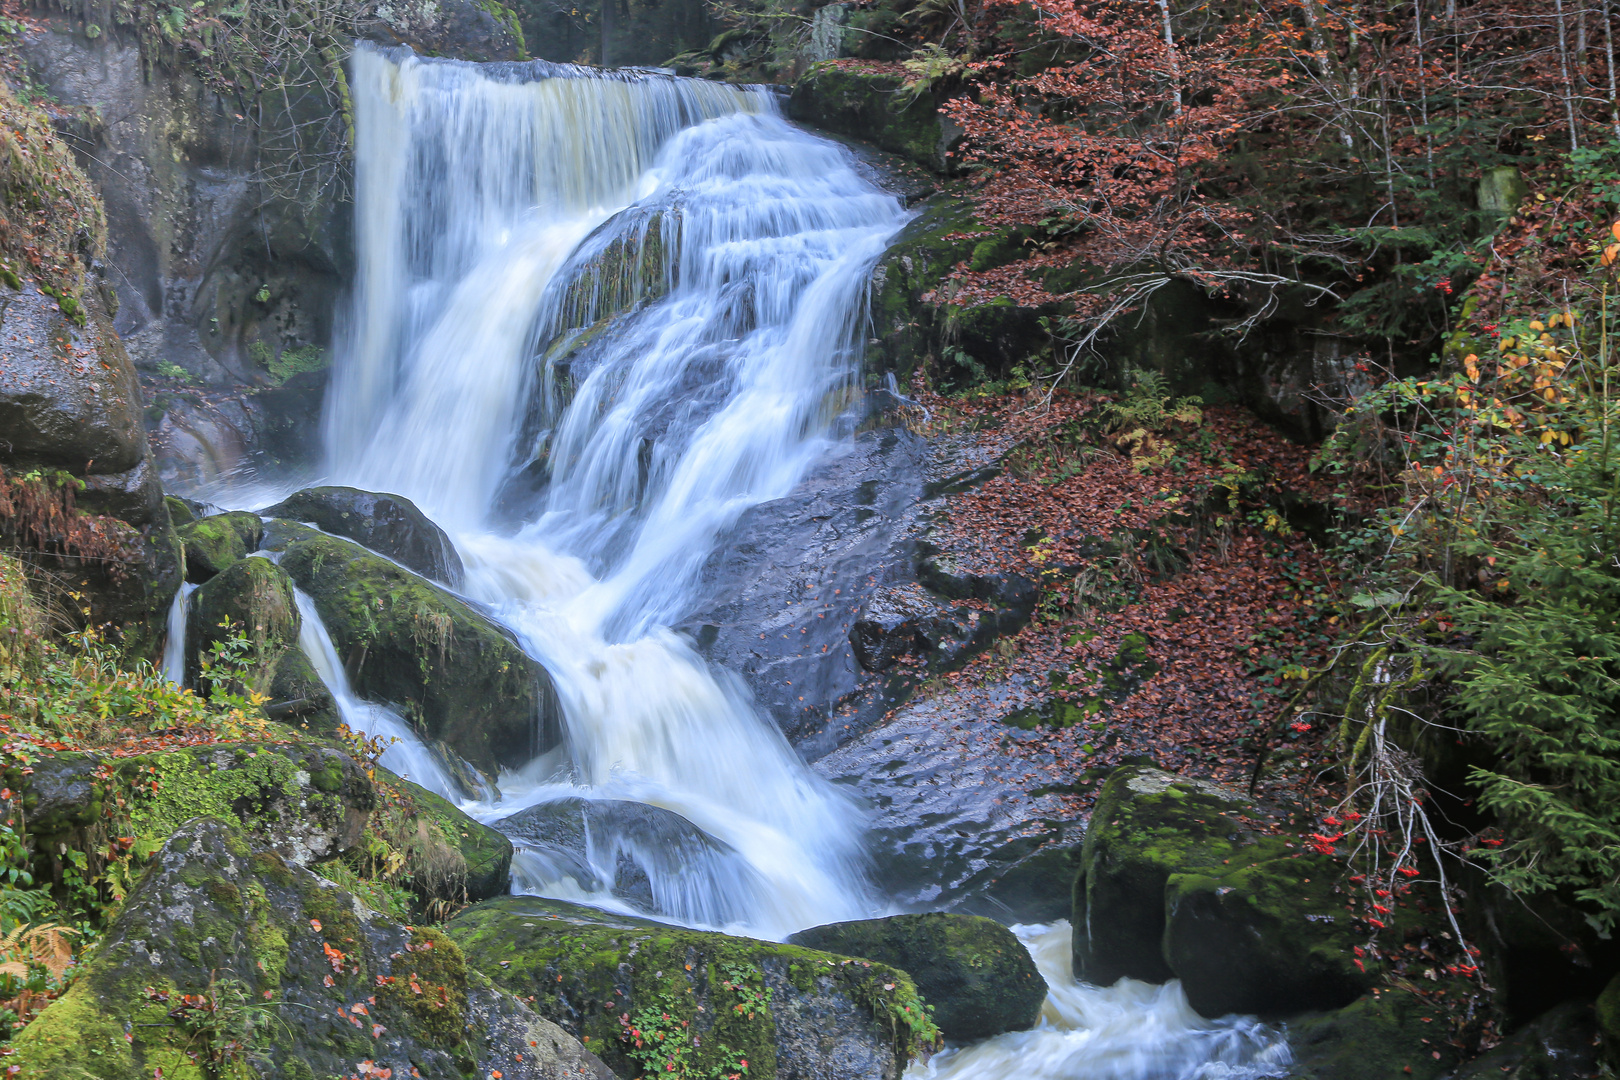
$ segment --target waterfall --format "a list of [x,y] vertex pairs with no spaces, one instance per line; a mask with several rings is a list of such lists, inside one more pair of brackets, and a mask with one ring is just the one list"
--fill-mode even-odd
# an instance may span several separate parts
[[1208,1021],[1191,1009],[1178,981],[1159,986],[1124,978],[1108,989],[1077,983],[1073,977],[1070,923],[1062,921],[1046,926],[1012,927],[1029,949],[1050,989],[1039,1023],[1030,1031],[1007,1033],[966,1048],[954,1048],[906,1071],[904,1080],[1114,1080],[1254,1080],[1285,1075],[1292,1058],[1284,1036],[1275,1029],[1244,1016]]
[[351,729],[368,737],[382,739],[388,746],[378,760],[385,768],[453,802],[459,802],[462,797],[460,787],[429,748],[423,744],[403,718],[385,706],[360,699],[354,694],[330,636],[311,598],[296,588],[293,596],[300,615],[299,646],[333,697],[341,720]]
[[[638,802],[676,812],[717,842],[714,866],[644,866],[671,919],[777,937],[807,925],[873,913],[859,863],[864,822],[850,799],[810,771],[732,677],[714,674],[670,625],[697,606],[696,575],[722,531],[748,506],[785,495],[828,445],[853,395],[867,273],[906,215],[897,202],[859,178],[843,150],[788,126],[768,92],[642,72],[597,72],[548,64],[480,65],[428,60],[362,45],[355,54],[357,287],[327,409],[331,475],[340,482],[407,495],[453,535],[467,568],[467,592],[510,626],[553,678],[565,717],[566,762],[548,758],[502,776],[500,801],[468,808],[494,824],[526,806],[568,798]],[[529,888],[561,895],[580,886],[533,850],[518,859]],[[493,508],[516,490],[523,527],[500,531]]]
[[162,673],[167,680],[177,685],[183,685],[185,680],[185,644],[189,599],[197,586],[188,582],[181,582],[168,613],[166,623],[166,638],[161,664]]

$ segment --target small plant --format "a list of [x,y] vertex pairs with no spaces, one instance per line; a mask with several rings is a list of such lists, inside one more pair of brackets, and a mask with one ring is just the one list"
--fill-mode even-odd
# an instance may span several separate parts
[[205,1080],[249,1080],[262,1075],[269,1062],[265,1052],[276,1017],[274,1006],[256,999],[250,987],[239,979],[211,977],[208,987],[200,994],[186,994],[148,987],[144,993],[150,1002],[170,1006],[166,1016],[184,1037],[184,1052],[196,1063]]
[[157,366],[157,371],[161,376],[184,383],[190,383],[194,380],[192,374],[184,368],[169,361],[162,361]]
[[1154,371],[1135,370],[1131,372],[1132,385],[1121,399],[1106,406],[1107,425],[1116,446],[1127,454],[1138,472],[1167,464],[1175,455],[1174,443],[1157,437],[1175,424],[1199,424],[1202,420],[1202,399],[1196,396],[1171,397],[1164,375]]

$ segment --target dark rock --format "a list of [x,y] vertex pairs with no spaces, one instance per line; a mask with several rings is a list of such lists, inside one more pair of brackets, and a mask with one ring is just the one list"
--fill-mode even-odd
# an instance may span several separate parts
[[982,917],[934,913],[896,916],[815,927],[792,935],[787,942],[826,952],[878,961],[908,972],[934,1011],[934,1019],[947,1039],[966,1041],[1032,1028],[1038,1020],[1048,989],[1026,947],[1004,926]]
[[892,720],[816,761],[816,769],[834,783],[853,792],[877,812],[868,840],[873,881],[882,893],[905,907],[983,915],[1004,923],[1039,923],[1069,918],[1082,826],[1064,807],[1062,795],[1031,787],[1025,767],[1010,767],[1017,759],[988,743],[978,750],[960,745],[954,719],[941,720],[931,700],[908,703]]
[[1238,815],[1251,811],[1251,801],[1217,785],[1139,766],[1122,766],[1109,778],[1095,804],[1083,847],[1082,868],[1075,885],[1074,926],[1074,970],[1080,979],[1107,987],[1123,977],[1163,983],[1174,976],[1162,952],[1165,923],[1165,890],[1171,874],[1220,867],[1235,849],[1250,839]]
[[1457,1066],[1457,1052],[1434,1031],[1435,1005],[1414,994],[1400,989],[1386,989],[1376,994],[1368,994],[1336,1012],[1292,1020],[1286,1029],[1294,1060],[1286,1075],[1297,1080],[1387,1080],[1411,1077],[1415,1080],[1438,1080]]
[[1511,1034],[1506,1040],[1484,1055],[1459,1069],[1453,1080],[1574,1080],[1602,1075],[1599,1045],[1599,1026],[1592,1006],[1584,1002],[1567,1002],[1542,1015]]
[[1171,875],[1165,890],[1166,923],[1162,955],[1181,982],[1192,1007],[1207,1018],[1237,1013],[1274,1017],[1348,1005],[1373,985],[1376,977],[1358,965],[1352,949],[1366,941],[1334,894],[1340,868],[1325,856],[1292,854],[1239,867],[1235,857],[1234,867]]
[[446,926],[446,933],[464,949],[469,961],[515,994],[532,997],[535,1010],[586,1041],[622,1077],[641,1075],[621,1034],[621,1015],[644,1029],[661,1029],[690,1046],[689,1070],[701,1074],[736,1057],[748,1060],[748,1075],[800,1080],[828,1077],[896,1080],[912,1055],[929,1051],[932,1038],[912,981],[905,973],[878,963],[845,959],[807,949],[632,920],[561,902],[517,895],[469,907]]
[[413,890],[424,900],[446,900],[456,903],[474,902],[505,894],[510,890],[513,845],[505,835],[471,818],[443,798],[378,766],[378,781],[400,796],[376,812],[373,825],[406,860],[404,871],[410,875]]
[[962,136],[961,129],[938,110],[945,95],[933,89],[904,100],[901,76],[870,72],[855,68],[817,65],[795,83],[787,110],[790,118],[866,142],[942,174],[956,170],[950,156]]
[[499,1071],[512,1080],[607,1080],[612,1074],[582,1046],[472,969],[456,944],[434,929],[403,927],[363,908],[350,894],[213,819],[197,818],[179,827],[124,904],[93,957],[67,993],[26,1028],[11,1059],[28,1075],[122,1079],[155,1074],[186,1075],[196,1036],[170,1014],[182,994],[206,995],[225,1019],[254,1022],[256,1053],[239,1061],[255,1076],[285,1080],[351,1075],[361,1060],[400,1075],[447,1080]]
[[353,542],[280,520],[267,528],[266,548],[285,547],[279,565],[310,595],[359,696],[399,707],[429,742],[443,742],[474,766],[490,774],[523,764],[556,744],[560,737],[557,709],[548,676],[538,663],[525,654],[508,632],[442,588]]
[[257,550],[263,536],[263,523],[259,516],[245,511],[236,511],[203,518],[181,526],[175,531],[185,551],[187,580],[197,585],[206,582],[237,561]]
[[111,328],[96,320],[81,328],[61,313],[56,300],[39,292],[30,281],[18,292],[0,288],[0,331],[7,339],[6,362],[0,366],[0,431],[5,432],[3,452],[11,460],[83,473],[111,474],[128,471],[141,463],[147,451],[134,370],[127,361],[104,367],[98,362],[108,350]]
[[[292,579],[279,567],[263,557],[238,559],[197,589],[189,600],[185,651],[187,683],[207,694],[211,682],[201,663],[212,655],[214,645],[240,635],[248,642],[249,653],[240,658],[245,664],[244,678],[225,688],[239,692],[254,691],[267,695],[273,718],[294,722],[324,735],[335,731],[340,721],[332,695],[298,645],[302,619],[295,602]],[[221,519],[211,518],[197,524],[204,525]]]
[[[737,874],[749,872],[733,850],[673,811],[643,803],[624,801],[567,798],[532,806],[499,822],[500,831],[576,878],[585,889],[611,888],[612,893],[640,910],[659,915],[682,916],[680,897],[664,896],[654,885],[707,875],[718,861],[730,863]],[[729,883],[713,882],[723,888]]]
[[1571,998],[1597,998],[1620,965],[1620,942],[1612,935],[1600,935],[1587,920],[1587,912],[1567,895],[1554,890],[1531,893],[1507,890],[1479,869],[1464,867],[1461,872],[1465,935],[1483,949],[1481,964],[1510,1023],[1524,1023]]
[[169,511],[172,524],[177,528],[197,520],[198,515],[193,511],[187,501],[177,496],[166,495],[164,501]]
[[1606,1056],[1611,1065],[1620,1065],[1620,974],[1616,974],[1608,983],[1604,990],[1597,998],[1594,1007],[1595,1020],[1602,1038]]
[[351,539],[372,551],[386,556],[424,576],[458,589],[463,583],[464,567],[449,537],[408,500],[400,496],[374,493],[346,487],[320,487],[303,490],[262,512],[263,516],[309,523],[326,532]]
[[381,9],[369,36],[382,43],[410,45],[416,52],[429,56],[447,56],[477,62],[526,60],[524,35],[514,11],[497,0],[404,0]]

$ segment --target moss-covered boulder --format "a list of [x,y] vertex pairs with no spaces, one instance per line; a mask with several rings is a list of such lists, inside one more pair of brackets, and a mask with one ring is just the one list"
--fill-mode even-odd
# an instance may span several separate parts
[[1458,1063],[1456,1051],[1445,1038],[1435,1006],[1413,993],[1400,989],[1387,989],[1363,997],[1336,1012],[1305,1017],[1289,1022],[1287,1033],[1294,1060],[1286,1075],[1299,1080],[1407,1080],[1432,1080],[1450,1073]]
[[236,656],[243,666],[242,675],[229,690],[261,692],[270,699],[267,710],[276,719],[300,724],[319,734],[335,732],[339,719],[333,697],[298,644],[302,621],[295,600],[292,580],[280,567],[266,559],[254,557],[237,560],[195,590],[189,601],[185,650],[187,683],[205,694],[210,688],[209,673],[203,670],[203,662],[216,663],[216,647],[224,643],[226,656]]
[[[9,1060],[24,1078],[134,1080],[139,1077],[251,1076],[295,1080],[361,1075],[417,1076],[445,1080],[499,1073],[514,1080],[606,1079],[610,1074],[582,1046],[472,969],[458,946],[438,931],[395,924],[360,906],[352,895],[216,820],[202,818],[180,826],[128,900],[73,987],[23,1031]],[[228,1051],[201,1036],[208,1031],[228,1031],[240,1045]],[[189,1055],[212,1056],[207,1072]]]
[[180,526],[176,532],[185,551],[187,581],[200,584],[206,582],[232,564],[258,549],[263,533],[263,521],[256,515],[242,510],[195,520]]
[[1602,1038],[1606,1056],[1611,1066],[1620,1066],[1620,974],[1616,974],[1598,996],[1595,1003],[1595,1016],[1598,1030]]
[[889,66],[852,61],[816,63],[793,87],[787,112],[792,119],[867,142],[943,174],[956,168],[950,155],[961,138],[961,130],[939,112],[940,94],[931,90],[916,94],[903,88],[904,74]]
[[1348,913],[1344,866],[1333,858],[1308,849],[1297,837],[1260,831],[1245,820],[1256,808],[1242,795],[1213,783],[1177,776],[1143,764],[1129,764],[1116,769],[1099,794],[1084,844],[1074,906],[1074,961],[1079,978],[1106,986],[1122,976],[1157,982],[1179,977],[1193,1007],[1210,1018],[1234,1012],[1279,1016],[1344,1007],[1369,988],[1382,970],[1376,949],[1359,958],[1353,951],[1372,935]]
[[299,741],[283,743],[225,743],[172,749],[125,758],[86,752],[43,752],[5,772],[5,782],[19,794],[22,825],[37,852],[48,857],[64,848],[81,851],[97,847],[91,840],[108,834],[133,835],[138,851],[153,852],[184,822],[204,814],[245,830],[289,862],[300,865],[329,859],[357,848],[375,800],[372,785],[364,770],[349,755],[330,747]]
[[1074,898],[1074,971],[1082,980],[1106,986],[1124,977],[1162,983],[1174,976],[1163,954],[1166,885],[1173,874],[1223,868],[1236,850],[1259,840],[1241,818],[1253,809],[1251,802],[1216,784],[1181,777],[1146,766],[1127,765],[1115,770],[1098,795],[1084,842]]
[[402,868],[409,877],[409,885],[422,901],[474,902],[502,895],[510,891],[513,845],[505,835],[477,821],[441,797],[378,766],[375,773],[383,797],[372,823],[373,832],[405,861]]
[[498,985],[530,999],[538,1012],[580,1038],[622,1077],[659,1074],[711,1075],[711,1069],[736,1068],[746,1059],[749,1080],[835,1076],[895,1080],[912,1056],[930,1051],[937,1035],[909,976],[884,964],[842,957],[794,946],[676,928],[534,897],[509,897],[470,907],[445,926],[446,933],[463,948],[471,965],[488,972]]
[[840,955],[875,960],[906,971],[934,1010],[934,1019],[946,1039],[967,1041],[1034,1027],[1048,989],[1027,949],[1008,929],[984,917],[933,913],[899,916],[826,925],[799,932],[788,939],[790,943]]
[[1613,1075],[1602,1067],[1603,1048],[1608,1045],[1607,1036],[1600,1037],[1592,1006],[1587,1001],[1568,1001],[1524,1024],[1496,1047],[1455,1071],[1454,1080],[1566,1080]]
[[522,651],[510,634],[440,586],[352,542],[281,521],[271,527],[273,543],[285,547],[279,564],[312,599],[359,696],[396,705],[431,742],[442,742],[473,765],[492,774],[504,767],[516,767],[556,744],[559,736],[550,682],[542,667]]
[[349,487],[328,486],[306,489],[263,511],[264,516],[312,524],[325,532],[348,538],[373,551],[388,557],[422,575],[457,589],[463,585],[464,567],[448,536],[410,501],[399,495],[375,493]]
[[1223,874],[1212,871],[1171,874],[1165,889],[1163,957],[1182,983],[1193,1009],[1210,1018],[1237,1012],[1272,1017],[1346,1006],[1372,987],[1379,968],[1376,960],[1357,958],[1354,950],[1370,936],[1347,914],[1340,867],[1330,858],[1313,853],[1286,853],[1281,838],[1269,838],[1254,853],[1269,847],[1280,856],[1248,864],[1240,857]]

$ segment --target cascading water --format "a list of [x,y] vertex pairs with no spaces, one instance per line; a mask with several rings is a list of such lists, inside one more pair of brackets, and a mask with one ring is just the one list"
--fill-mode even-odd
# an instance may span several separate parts
[[[491,821],[534,803],[570,796],[644,803],[674,811],[720,843],[710,871],[673,865],[655,887],[670,918],[778,936],[801,926],[868,913],[859,865],[862,823],[851,802],[805,768],[777,730],[754,714],[738,687],[712,674],[668,624],[697,604],[693,579],[720,531],[747,506],[785,494],[825,448],[827,433],[850,399],[866,272],[905,217],[898,203],[858,178],[839,149],[787,126],[766,92],[645,73],[596,73],[552,66],[431,62],[363,47],[355,56],[358,278],[351,340],[337,370],[328,415],[334,477],[410,497],[454,535],[467,567],[467,591],[515,629],[552,676],[564,711],[569,761],[560,774],[549,760],[502,779],[502,802],[472,809]],[[489,531],[490,512],[508,475],[540,448],[550,483],[515,537]]]
[[[696,575],[719,535],[746,507],[786,494],[831,444],[852,401],[866,273],[905,216],[897,203],[859,179],[841,150],[787,126],[767,92],[644,73],[427,61],[362,46],[354,57],[359,271],[348,344],[341,350],[327,417],[333,479],[408,496],[452,533],[466,566],[466,591],[516,631],[553,678],[565,717],[565,748],[502,775],[500,800],[460,799],[464,809],[503,828],[520,843],[513,873],[524,889],[623,909],[609,888],[618,858],[631,854],[650,879],[651,908],[675,921],[778,937],[803,926],[878,913],[859,868],[863,820],[855,807],[806,768],[730,677],[714,674],[669,626],[697,606]],[[1255,1022],[1201,1020],[1175,986],[1080,987],[1069,972],[1067,925],[1020,930],[1053,988],[1041,1026],[942,1055],[907,1074],[913,1080],[1088,1077],[1154,1080],[1275,1076],[1288,1053],[1279,1035]],[[457,786],[394,713],[354,698],[312,604],[300,595],[304,647],[353,728],[399,739],[383,763],[454,799]],[[584,853],[525,844],[525,820],[559,806],[588,806]],[[658,831],[663,810],[697,827],[686,835]],[[514,531],[497,527],[502,515],[525,522]]]
[[187,624],[189,598],[198,586],[182,581],[171,604],[166,621],[166,639],[162,659],[162,671],[166,679],[177,685],[183,685],[185,678],[185,640]]

